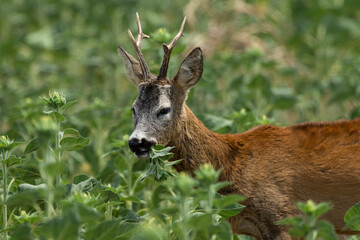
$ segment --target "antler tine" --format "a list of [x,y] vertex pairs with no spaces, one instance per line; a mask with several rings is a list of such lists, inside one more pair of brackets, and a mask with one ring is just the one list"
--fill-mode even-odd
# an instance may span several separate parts
[[141,43],[143,38],[150,38],[150,37],[142,32],[142,29],[140,21],[139,15],[136,11],[137,23],[138,31],[138,35],[136,41],[130,30],[128,30],[128,33],[134,47],[136,51],[137,55],[139,59],[140,64],[144,79],[146,81],[149,79],[150,73],[149,69],[146,63],[142,53],[141,50]]
[[182,23],[179,31],[169,45],[166,45],[164,42],[163,45],[164,55],[162,64],[160,69],[159,74],[157,78],[158,80],[165,79],[166,79],[167,72],[170,59],[171,53],[179,38],[183,36],[183,31],[186,20],[186,17],[184,17],[184,19]]

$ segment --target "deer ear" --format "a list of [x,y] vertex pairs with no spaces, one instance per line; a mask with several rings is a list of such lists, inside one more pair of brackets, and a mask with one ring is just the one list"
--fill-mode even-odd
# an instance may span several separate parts
[[179,70],[177,74],[174,79],[175,82],[187,90],[193,86],[200,80],[203,70],[203,61],[202,52],[200,48],[195,48],[185,59],[180,66]]
[[124,50],[121,46],[118,46],[118,53],[121,57],[125,65],[126,73],[130,81],[131,80],[134,84],[135,86],[139,86],[139,84],[143,81],[142,70],[141,72],[141,67],[138,61]]

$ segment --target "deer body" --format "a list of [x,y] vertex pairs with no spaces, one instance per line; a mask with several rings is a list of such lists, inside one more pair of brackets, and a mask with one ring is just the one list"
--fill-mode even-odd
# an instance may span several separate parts
[[360,184],[360,120],[347,121],[342,120],[331,123],[314,123],[302,124],[289,127],[279,127],[268,125],[259,126],[243,133],[222,135],[211,132],[195,117],[189,108],[185,106],[186,121],[178,126],[179,136],[169,144],[175,147],[175,159],[187,159],[174,167],[179,171],[193,171],[201,164],[207,162],[218,168],[222,168],[220,179],[235,183],[228,188],[223,190],[223,194],[232,193],[243,194],[249,198],[245,203],[247,207],[237,216],[229,219],[234,232],[251,235],[260,239],[284,239],[289,238],[286,229],[278,226],[277,222],[284,218],[299,214],[294,206],[296,202],[311,199],[317,202],[331,201],[333,208],[325,218],[333,224],[338,233],[347,234],[355,233],[344,229],[343,217],[348,209],[360,200],[360,192],[358,191]]
[[267,125],[257,127],[243,133],[223,135],[211,132],[195,116],[185,103],[188,90],[200,80],[203,68],[202,53],[199,48],[194,49],[184,60],[175,77],[168,79],[166,74],[172,48],[181,36],[185,19],[179,32],[169,46],[163,44],[165,55],[159,76],[155,76],[148,70],[141,52],[141,39],[148,36],[142,33],[140,21],[137,15],[139,33],[136,41],[130,32],[130,37],[138,55],[139,61],[130,55],[120,46],[118,50],[125,64],[128,77],[139,88],[139,95],[133,105],[134,130],[129,139],[130,148],[138,158],[147,158],[150,147],[155,144],[174,146],[174,159],[184,159],[174,167],[179,171],[193,171],[204,163],[210,163],[217,169],[222,168],[220,179],[234,183],[220,192],[224,194],[235,193],[247,196],[246,207],[240,214],[229,219],[234,232],[250,235],[260,239],[290,239],[286,228],[277,224],[279,220],[298,214],[294,203],[311,199],[317,202],[327,201],[332,203],[333,209],[324,217],[333,224],[338,233],[347,234],[355,233],[345,229],[343,218],[346,211],[360,200],[359,188],[360,184],[360,120],[347,121],[343,120],[330,123],[314,123],[302,124],[289,127],[279,127]]

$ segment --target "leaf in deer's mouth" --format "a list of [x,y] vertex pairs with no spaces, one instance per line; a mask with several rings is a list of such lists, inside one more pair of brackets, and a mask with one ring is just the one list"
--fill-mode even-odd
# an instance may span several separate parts
[[159,182],[165,180],[169,177],[174,175],[170,170],[169,172],[169,167],[181,161],[182,160],[178,160],[169,162],[169,161],[173,156],[173,152],[172,154],[171,149],[175,147],[166,147],[166,148],[162,145],[155,145],[150,148],[150,151],[148,152],[148,156],[150,163],[150,167],[143,177],[142,176],[141,181],[151,175],[153,176],[155,181]]

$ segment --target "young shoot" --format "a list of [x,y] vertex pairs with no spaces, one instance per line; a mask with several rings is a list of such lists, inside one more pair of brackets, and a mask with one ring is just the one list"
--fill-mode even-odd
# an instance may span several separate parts
[[303,215],[284,219],[279,223],[282,225],[286,225],[291,226],[289,232],[291,236],[296,237],[301,237],[301,239],[310,240],[314,240],[323,239],[329,240],[333,239],[336,240],[337,238],[334,228],[330,223],[324,220],[320,220],[318,219],[331,209],[331,205],[325,202],[317,204],[312,201],[313,200],[309,200],[305,203],[301,202],[296,203],[297,207]]
[[141,181],[148,177],[148,176],[153,175],[155,181],[160,182],[165,180],[169,177],[175,175],[168,170],[167,170],[169,167],[174,165],[180,162],[181,160],[172,161],[168,161],[173,157],[173,153],[169,152],[175,147],[166,147],[165,149],[163,145],[156,145],[152,147],[151,146],[149,159],[150,163],[150,166],[148,170],[145,174],[141,179]]
[[3,239],[8,239],[7,233],[8,223],[8,211],[7,204],[8,194],[11,186],[14,181],[14,178],[8,185],[8,168],[12,165],[17,163],[21,161],[21,159],[11,155],[11,150],[15,147],[22,143],[16,142],[13,141],[15,140],[10,140],[8,136],[6,136],[2,135],[1,137],[0,135],[0,151],[1,157],[0,155],[2,174],[2,188],[3,186],[2,193],[3,193],[2,200],[2,204],[3,226],[3,230],[5,230],[3,233]]

